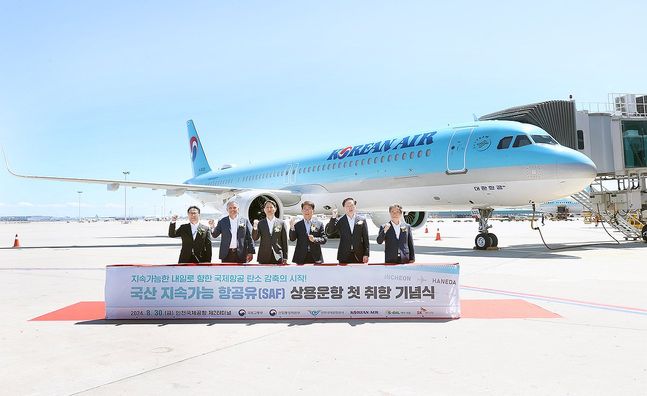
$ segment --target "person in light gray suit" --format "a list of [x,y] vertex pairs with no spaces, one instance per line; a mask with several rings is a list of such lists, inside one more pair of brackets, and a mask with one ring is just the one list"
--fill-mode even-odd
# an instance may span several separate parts
[[223,263],[244,263],[252,261],[255,251],[254,244],[251,235],[252,226],[248,219],[238,215],[239,208],[237,202],[231,201],[227,205],[227,209],[229,216],[220,219],[214,228],[214,219],[209,220],[209,224],[211,229],[211,236],[215,239],[222,234],[219,252],[219,257]]

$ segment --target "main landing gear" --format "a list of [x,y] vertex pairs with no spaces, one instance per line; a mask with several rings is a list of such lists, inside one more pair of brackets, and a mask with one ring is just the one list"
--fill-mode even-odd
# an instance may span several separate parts
[[496,235],[487,231],[493,226],[488,225],[488,220],[494,210],[491,208],[487,208],[485,209],[478,209],[479,215],[478,219],[479,223],[479,233],[475,239],[475,248],[479,250],[484,250],[491,247],[498,247],[498,239]]

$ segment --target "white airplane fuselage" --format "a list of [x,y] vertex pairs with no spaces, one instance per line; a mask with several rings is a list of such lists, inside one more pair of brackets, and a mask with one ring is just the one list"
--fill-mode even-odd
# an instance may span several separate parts
[[[319,212],[328,212],[334,208],[341,208],[341,201],[347,197],[355,197],[362,212],[385,212],[390,203],[399,203],[408,211],[448,210],[495,207],[523,206],[533,202],[546,202],[580,191],[592,181],[596,174],[596,167],[589,158],[578,152],[557,144],[546,132],[535,126],[513,122],[480,122],[473,125],[417,134],[336,149],[322,155],[259,166],[237,167],[209,172],[186,181],[190,184],[225,186],[229,185],[252,190],[274,189],[290,191],[300,199],[282,200],[283,214],[300,214],[300,202],[307,200],[314,201]],[[193,193],[201,202],[221,211],[225,200],[232,199],[246,200],[243,194],[227,194],[217,196],[207,193]],[[524,136],[529,144],[513,147],[518,136]],[[499,143],[507,137],[510,141],[508,147]],[[535,140],[548,141],[551,143],[535,143]],[[268,198],[281,198],[269,193]]]

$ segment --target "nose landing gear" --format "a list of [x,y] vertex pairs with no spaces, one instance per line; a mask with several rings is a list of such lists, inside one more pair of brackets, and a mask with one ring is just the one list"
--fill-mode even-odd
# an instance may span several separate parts
[[493,226],[488,225],[488,220],[494,210],[491,208],[486,208],[484,209],[478,209],[479,215],[478,219],[479,223],[479,233],[475,239],[475,249],[480,250],[484,250],[489,248],[498,246],[498,239],[496,235],[487,231]]

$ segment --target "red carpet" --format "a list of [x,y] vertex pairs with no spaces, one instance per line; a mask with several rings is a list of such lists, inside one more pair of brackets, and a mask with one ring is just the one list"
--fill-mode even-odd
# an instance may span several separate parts
[[[561,316],[530,303],[524,300],[516,299],[496,299],[494,300],[461,300],[461,318],[480,319],[499,319],[522,318],[560,318]],[[101,301],[90,301],[86,302],[80,302],[43,315],[32,319],[30,321],[80,321],[101,320],[105,318],[105,303]]]

